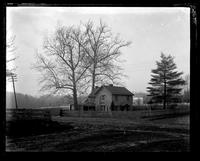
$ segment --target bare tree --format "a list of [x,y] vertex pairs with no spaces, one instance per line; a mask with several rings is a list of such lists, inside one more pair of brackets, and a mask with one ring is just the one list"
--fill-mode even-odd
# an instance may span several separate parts
[[7,57],[6,62],[6,76],[8,76],[8,77],[14,74],[14,72],[16,68],[10,67],[12,65],[10,65],[16,58],[16,56],[11,55],[16,51],[15,40],[16,37],[15,36],[11,36],[7,38],[6,47],[6,51],[7,55],[6,59]]
[[100,21],[100,26],[94,27],[93,23],[89,21],[88,23],[82,26],[74,27],[58,27],[55,32],[52,36],[45,39],[44,46],[45,52],[45,56],[41,54],[37,54],[37,58],[38,60],[35,67],[42,73],[42,78],[40,82],[43,84],[41,90],[51,90],[54,92],[62,91],[64,89],[70,90],[73,92],[74,102],[75,107],[77,107],[77,92],[82,93],[83,89],[88,89],[91,82],[92,84],[92,91],[97,83],[108,83],[110,80],[113,84],[118,78],[119,80],[122,73],[120,73],[121,67],[116,65],[117,58],[121,55],[120,49],[123,47],[128,46],[131,42],[126,42],[119,39],[119,36],[112,36],[110,29]]
[[84,29],[83,33],[85,40],[81,42],[80,43],[78,37],[75,37],[75,39],[81,46],[86,54],[87,54],[85,58],[87,60],[86,63],[90,63],[92,65],[89,67],[88,74],[89,78],[88,80],[92,85],[92,92],[94,89],[96,84],[101,84],[105,83],[106,84],[110,82],[114,84],[120,83],[117,81],[120,80],[120,76],[122,76],[122,68],[115,63],[119,62],[119,59],[118,59],[121,54],[120,49],[123,47],[129,46],[132,42],[127,42],[120,39],[119,35],[113,36],[112,32],[111,31],[108,27],[107,25],[103,24],[101,20],[99,26],[95,27],[92,21],[90,21],[85,24],[84,25]]
[[12,65],[14,64],[10,64],[16,59],[16,56],[11,55],[16,53],[13,53],[16,51],[15,42],[15,36],[11,36],[7,38],[6,47],[6,74],[7,80],[12,82],[13,86],[14,94],[15,98],[15,102],[16,108],[17,110],[18,106],[17,99],[15,89],[15,83],[13,82],[17,81],[17,76],[15,72],[16,69],[17,68]]
[[[73,96],[74,104],[75,109],[78,109],[77,94],[77,89],[84,88],[85,83],[84,85],[83,81],[85,77],[85,73],[90,66],[82,62],[85,56],[85,52],[82,50],[81,45],[84,39],[85,38],[81,34],[80,30],[73,27],[69,27],[61,26],[63,27],[58,27],[53,35],[45,38],[44,45],[44,55],[40,54],[37,54],[37,61],[35,65],[35,68],[40,71],[42,75],[40,83],[43,83],[41,90],[49,90],[53,92],[63,91],[65,89],[72,92]],[[79,41],[75,41],[75,36],[76,38]]]

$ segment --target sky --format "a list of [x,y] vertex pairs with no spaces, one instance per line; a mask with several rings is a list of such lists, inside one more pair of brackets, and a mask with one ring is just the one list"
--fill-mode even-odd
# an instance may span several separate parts
[[[15,43],[16,49],[14,53],[7,52],[7,58],[14,55],[18,58],[11,64],[8,67],[16,66],[17,80],[16,85],[16,92],[38,96],[43,94],[39,92],[40,86],[38,82],[40,75],[37,71],[31,68],[33,63],[35,63],[35,50],[42,51],[43,41],[45,36],[52,33],[58,24],[61,24],[67,26],[78,26],[81,22],[85,24],[88,20],[92,20],[96,24],[98,24],[100,19],[110,27],[113,34],[120,34],[121,39],[132,42],[132,44],[128,47],[121,49],[122,54],[120,59],[124,60],[121,65],[124,69],[124,73],[129,77],[122,80],[127,88],[128,89],[133,92],[145,92],[151,77],[151,70],[156,68],[156,61],[160,60],[160,56],[161,52],[174,56],[174,60],[177,65],[177,70],[182,71],[185,75],[190,73],[190,9],[185,7],[171,7],[167,8],[159,7],[150,8],[134,7],[6,7],[6,28],[7,38],[15,34]],[[6,81],[6,91],[13,91],[12,83]]]

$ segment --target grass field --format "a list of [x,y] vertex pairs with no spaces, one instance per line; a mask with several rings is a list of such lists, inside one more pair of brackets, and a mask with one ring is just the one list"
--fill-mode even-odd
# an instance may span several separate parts
[[135,119],[113,118],[100,118],[66,117],[62,117],[56,116],[52,117],[52,121],[43,125],[38,126],[32,129],[31,135],[20,135],[16,136],[8,135],[6,138],[6,151],[44,151],[79,152],[138,152],[145,151],[149,152],[158,151],[162,151],[166,152],[171,151],[181,152],[190,150],[189,143],[189,114],[183,115],[167,115],[164,117],[149,117],[133,120]]

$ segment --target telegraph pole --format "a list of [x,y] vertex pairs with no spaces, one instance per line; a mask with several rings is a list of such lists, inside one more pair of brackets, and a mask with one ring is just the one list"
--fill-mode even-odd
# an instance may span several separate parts
[[15,101],[16,109],[18,109],[17,98],[16,97],[15,86],[14,82],[13,73],[11,76],[12,80],[14,93]]

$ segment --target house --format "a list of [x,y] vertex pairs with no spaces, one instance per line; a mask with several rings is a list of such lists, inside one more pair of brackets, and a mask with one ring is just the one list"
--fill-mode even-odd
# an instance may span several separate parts
[[132,107],[133,97],[134,94],[124,87],[109,85],[107,86],[95,87],[95,88],[88,97],[84,103],[84,104],[83,110],[90,110],[103,111],[122,110],[128,110]]
[[143,105],[143,101],[144,103],[143,98],[144,97],[134,97],[133,100],[133,105]]

